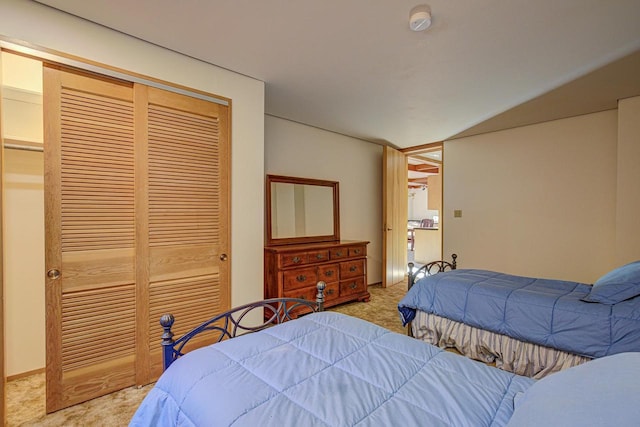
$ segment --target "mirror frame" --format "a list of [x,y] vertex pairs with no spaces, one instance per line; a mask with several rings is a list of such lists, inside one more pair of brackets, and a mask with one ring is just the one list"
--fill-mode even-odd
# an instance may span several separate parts
[[[267,175],[266,180],[266,200],[265,204],[266,208],[266,246],[306,243],[313,243],[335,241],[340,241],[340,225],[339,221],[340,217],[339,208],[339,182],[334,181],[275,175]],[[284,183],[323,186],[332,188],[333,194],[333,234],[329,235],[309,236],[278,238],[272,236],[271,191],[272,183]]]

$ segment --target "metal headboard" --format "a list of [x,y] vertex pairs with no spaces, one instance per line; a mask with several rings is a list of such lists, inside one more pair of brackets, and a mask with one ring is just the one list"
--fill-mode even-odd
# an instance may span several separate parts
[[408,290],[414,285],[416,279],[438,273],[450,270],[455,270],[457,267],[457,254],[452,254],[452,262],[441,260],[429,262],[414,271],[415,264],[411,262],[408,265]]
[[[297,317],[301,310],[306,313],[324,311],[324,290],[326,286],[326,282],[320,281],[317,285],[316,302],[295,298],[275,298],[254,302],[233,308],[206,321],[177,339],[173,339],[174,334],[171,329],[175,321],[173,314],[164,314],[160,319],[160,324],[163,329],[162,339],[163,359],[163,370],[167,369],[176,359],[184,355],[183,348],[190,340],[199,334],[207,331],[213,334],[214,342],[219,342],[225,339],[234,338],[239,334],[259,331],[267,328],[275,324],[279,324]],[[256,324],[254,316],[248,316],[248,314],[263,309],[263,323]]]

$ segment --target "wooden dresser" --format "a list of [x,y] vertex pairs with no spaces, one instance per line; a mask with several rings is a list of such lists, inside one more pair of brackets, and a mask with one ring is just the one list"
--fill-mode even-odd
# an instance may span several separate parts
[[318,281],[326,281],[325,298],[325,307],[331,306],[352,300],[368,301],[370,296],[367,287],[367,241],[336,241],[331,242],[270,246],[265,247],[265,298],[289,297],[296,298],[301,298],[314,301],[317,293],[316,286]]

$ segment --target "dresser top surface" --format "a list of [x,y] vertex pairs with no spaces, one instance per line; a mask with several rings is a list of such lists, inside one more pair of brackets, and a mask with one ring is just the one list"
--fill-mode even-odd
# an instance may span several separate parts
[[341,246],[363,245],[367,245],[370,241],[352,240],[341,240],[339,241],[334,241],[314,243],[310,243],[286,245],[280,245],[266,246],[264,250],[275,252],[307,251],[315,250],[328,249]]

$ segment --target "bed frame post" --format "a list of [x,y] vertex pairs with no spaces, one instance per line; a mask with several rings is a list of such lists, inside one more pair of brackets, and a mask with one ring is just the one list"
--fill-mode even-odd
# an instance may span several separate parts
[[316,297],[317,309],[318,313],[324,311],[324,303],[325,299],[324,294],[324,290],[326,287],[326,283],[323,281],[319,281],[317,284],[317,289],[318,291]]
[[452,268],[453,270],[457,269],[457,263],[456,258],[457,260],[457,254],[453,253],[455,254],[452,254]]
[[163,371],[165,371],[174,360],[174,350],[173,346],[174,342],[175,342],[173,338],[174,334],[171,330],[173,324],[175,320],[174,316],[171,314],[166,314],[161,316],[160,323],[164,331],[162,335],[163,362]]
[[409,262],[408,265],[408,290],[409,288],[410,290],[414,283],[414,275],[413,271],[414,267],[414,263],[413,262]]

